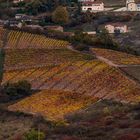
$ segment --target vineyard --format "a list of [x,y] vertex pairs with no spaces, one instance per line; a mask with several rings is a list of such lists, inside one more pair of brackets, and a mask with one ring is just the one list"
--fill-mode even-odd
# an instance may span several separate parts
[[79,61],[72,63],[71,62],[67,63],[60,64],[60,65],[41,68],[31,69],[21,71],[17,70],[18,71],[5,72],[4,75],[3,80],[3,84],[7,82],[15,82],[23,79],[28,81],[32,84],[32,88],[34,89],[41,90],[59,90],[68,91],[80,94],[82,93],[88,95],[96,97],[102,99],[113,99],[121,101],[132,102],[139,102],[140,100],[139,91],[140,89],[138,85],[125,76],[118,70],[109,66],[108,65],[97,60],[92,61],[88,61],[84,60],[86,61]]
[[68,44],[68,42],[54,39],[48,38],[42,35],[38,35],[24,32],[14,31],[10,31],[9,35],[8,36],[8,40],[6,48],[11,49],[16,48],[20,49],[27,48],[40,48],[55,49],[66,48]]
[[[7,45],[4,47],[7,49],[12,49],[16,48],[16,49],[33,48],[39,48],[56,49],[62,49],[66,48],[69,44],[67,41],[59,40],[45,37],[44,35],[40,35],[34,34],[24,32],[16,31],[11,31],[13,30],[9,31],[7,39],[8,41],[7,40]],[[0,37],[1,39],[2,35],[7,31],[1,28],[0,29]]]
[[88,105],[97,101],[97,99],[91,96],[88,96],[84,94],[68,92],[60,91],[44,90],[40,92],[27,98],[16,104],[9,106],[9,110],[15,111],[19,110],[20,111],[34,113],[38,113],[48,118],[49,119],[54,120],[63,119],[63,118],[66,114],[71,113],[75,111],[83,108]]
[[24,68],[24,69],[28,67],[43,66],[53,65],[57,65],[68,62],[73,62],[85,60],[90,60],[94,59],[94,57],[90,55],[86,54],[83,54],[66,49],[55,49],[51,50],[47,49],[13,49],[9,49],[4,52],[6,52],[5,61],[5,70],[14,69],[19,69]]
[[[8,34],[5,42],[3,46],[6,49],[2,49],[4,52],[3,58],[4,70],[2,66],[2,85],[3,85],[9,82],[12,83],[17,82],[21,80],[26,80],[31,83],[33,89],[36,93],[14,104],[9,106],[9,109],[13,111],[20,111],[32,113],[38,113],[50,119],[63,119],[65,115],[82,109],[89,105],[94,103],[99,100],[106,99],[111,99],[123,102],[140,102],[140,97],[139,93],[140,89],[139,85],[135,81],[131,80],[126,76],[118,69],[112,67],[107,64],[95,59],[94,55],[79,52],[68,49],[69,42],[48,38],[42,35],[38,35],[34,34],[17,31],[12,31],[6,32],[6,30],[0,29],[0,37],[2,40],[4,32]],[[113,51],[109,51],[101,49],[93,49],[97,54],[109,59],[118,64],[140,64],[140,58],[135,56]]]
[[127,65],[127,64],[131,65],[136,64],[140,64],[140,56],[136,56],[129,54],[116,51],[112,50],[104,49],[94,48],[93,51],[96,55],[101,56],[110,60],[116,64],[123,64]]

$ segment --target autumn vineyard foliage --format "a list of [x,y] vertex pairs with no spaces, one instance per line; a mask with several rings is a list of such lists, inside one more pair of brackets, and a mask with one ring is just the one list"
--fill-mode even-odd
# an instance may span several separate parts
[[109,66],[106,64],[96,60],[92,61],[80,61],[73,63],[64,63],[60,65],[41,68],[31,69],[25,70],[9,71],[4,73],[3,82],[3,84],[7,82],[16,82],[23,79],[28,81],[32,84],[32,88],[34,89],[47,90],[45,89],[52,90],[56,90],[67,91],[86,94],[92,96],[99,98],[109,99],[113,99],[121,101],[131,102],[135,101],[135,102],[140,100],[139,93],[139,86],[134,82],[130,80],[125,76],[118,70]]
[[[65,41],[61,40],[57,40],[52,38],[48,38],[42,35],[33,34],[24,32],[16,31],[7,31],[0,28],[0,39],[6,31],[7,34],[7,41],[3,47],[5,51],[5,55],[3,72],[2,85],[4,85],[8,82],[13,83],[23,80],[26,80],[32,84],[32,90],[36,91],[34,94],[8,107],[12,111],[21,111],[31,113],[33,114],[38,113],[50,119],[63,119],[65,115],[82,109],[94,103],[103,99],[111,99],[127,103],[136,102],[140,102],[140,97],[139,93],[140,89],[139,85],[121,72],[120,70],[98,60],[92,55],[79,52],[69,49],[69,43]],[[139,57],[128,55],[122,53],[112,52],[112,57],[110,51],[102,50],[101,52],[103,56],[106,55],[109,59],[113,59],[115,63],[124,64],[139,64]],[[98,49],[93,50],[98,53]],[[116,56],[113,54],[116,53]]]
[[39,113],[39,114],[44,116],[52,120],[57,120],[64,119],[63,117],[67,114],[75,111],[85,107],[98,100],[94,97],[88,96],[84,94],[81,93],[71,92],[66,91],[68,92],[53,90],[55,91],[49,90],[44,90],[40,92],[27,98],[16,104],[9,106],[9,110],[13,110],[17,111],[17,110],[25,112],[35,113]]
[[6,52],[5,61],[5,68],[6,70],[11,69],[18,69],[30,67],[39,66],[57,65],[68,62],[73,62],[77,61],[93,59],[94,57],[76,52],[66,49],[50,49],[52,50],[44,49],[9,49],[4,52]]
[[[8,32],[7,41],[5,48],[6,49],[15,49],[13,48],[17,49],[32,48],[38,48],[42,49],[40,48],[55,49],[60,49],[65,48],[70,44],[67,42],[62,40],[58,40],[50,38],[45,37],[44,35],[38,35],[30,33],[9,30]],[[0,36],[3,35],[4,32],[6,32],[6,30],[0,28]]]
[[112,50],[105,49],[95,48],[91,50],[96,54],[96,55],[101,56],[108,59],[112,61],[116,64],[133,65],[139,64],[138,65],[140,64],[140,56],[133,56],[135,55],[125,53]]

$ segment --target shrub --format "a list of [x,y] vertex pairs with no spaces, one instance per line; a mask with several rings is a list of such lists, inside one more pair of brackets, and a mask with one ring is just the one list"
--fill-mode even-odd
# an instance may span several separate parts
[[25,95],[30,93],[31,88],[31,84],[27,81],[23,80],[25,81],[19,81],[16,85],[17,89],[17,93]]
[[59,5],[53,13],[52,18],[55,23],[60,24],[64,24],[68,23],[69,19],[69,15],[67,9],[64,7],[60,6]]
[[22,96],[26,96],[26,95],[30,94],[31,88],[31,84],[29,82],[25,81],[20,81],[16,83],[9,83],[5,84],[3,90],[4,90],[4,94],[5,93],[13,99],[13,98],[17,97],[17,98]]
[[87,34],[88,33],[84,33],[81,31],[76,31],[74,36],[71,37],[71,42],[74,43],[78,43],[76,42],[83,44],[90,45],[94,45],[95,43],[95,41],[94,41],[92,36]]
[[88,51],[89,49],[89,47],[87,45],[83,44],[76,44],[75,46],[74,44],[74,49],[78,50],[79,51]]
[[108,32],[106,29],[103,29],[101,33],[99,33],[97,39],[98,37],[97,41],[98,39],[98,44],[102,47],[108,49],[112,49],[117,50],[118,48],[118,44],[114,41],[112,37]]
[[37,131],[33,129],[30,130],[30,131],[25,134],[23,140],[44,140],[45,138],[45,134],[42,132]]

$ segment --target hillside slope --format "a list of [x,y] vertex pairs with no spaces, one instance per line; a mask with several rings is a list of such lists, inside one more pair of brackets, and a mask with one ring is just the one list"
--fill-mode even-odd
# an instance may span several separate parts
[[[139,95],[140,88],[139,84],[132,80],[121,72],[120,70],[98,60],[92,55],[79,52],[73,50],[69,50],[66,44],[63,48],[58,40],[53,41],[59,46],[54,47],[52,41],[53,39],[49,39],[45,40],[46,43],[44,44],[44,39],[39,39],[43,37],[39,35],[33,35],[26,33],[12,31],[8,35],[8,39],[7,43],[5,47],[5,61],[3,78],[2,83],[3,85],[9,82],[17,82],[21,80],[26,80],[31,83],[33,91],[37,92],[33,95],[14,104],[9,107],[10,110],[16,111],[16,110],[34,113],[39,113],[50,118],[62,118],[69,113],[76,111],[80,109],[96,102],[103,99],[108,99],[115,100],[128,103],[135,103],[140,101],[140,93]],[[28,45],[33,43],[29,38],[29,36],[34,36],[35,44],[36,46],[29,47]],[[129,63],[132,61],[139,63],[139,59],[131,57]],[[115,54],[111,56],[116,60]],[[48,105],[48,97],[50,101]],[[56,107],[60,102],[60,106]],[[124,57],[127,58],[128,54]],[[36,104],[41,106],[37,107]],[[44,108],[47,106],[49,108]],[[49,47],[47,46],[49,43]],[[46,99],[43,97],[47,97]],[[123,56],[123,54],[120,55]]]

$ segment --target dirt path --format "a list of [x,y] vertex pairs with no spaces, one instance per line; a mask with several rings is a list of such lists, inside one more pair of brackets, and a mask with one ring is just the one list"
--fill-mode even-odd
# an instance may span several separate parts
[[124,65],[116,64],[110,60],[101,56],[96,56],[97,59],[101,60],[101,61],[106,63],[111,66],[119,68],[128,67],[140,67],[140,65]]
[[119,65],[112,62],[112,61],[101,56],[96,56],[96,58],[105,63],[109,65],[118,69],[131,80],[132,80],[137,83],[140,84],[140,80],[138,79],[139,77],[137,79],[133,73],[130,74],[130,73],[123,70],[123,68],[127,68],[125,69],[130,68],[134,68],[138,67],[136,68],[140,67],[140,65]]
[[[127,68],[125,69],[129,68],[127,69],[133,68],[138,69],[140,66],[140,65],[124,65],[116,64],[112,61],[108,59],[101,56],[99,56],[90,51],[89,53],[95,56],[95,58],[96,58],[101,61],[109,65],[110,66],[115,67],[116,68],[129,78],[130,80],[138,84],[140,84],[139,76],[138,78],[136,78],[135,74],[124,71],[123,68]],[[68,46],[68,50],[69,49],[73,51],[80,52],[76,50],[71,46]]]

